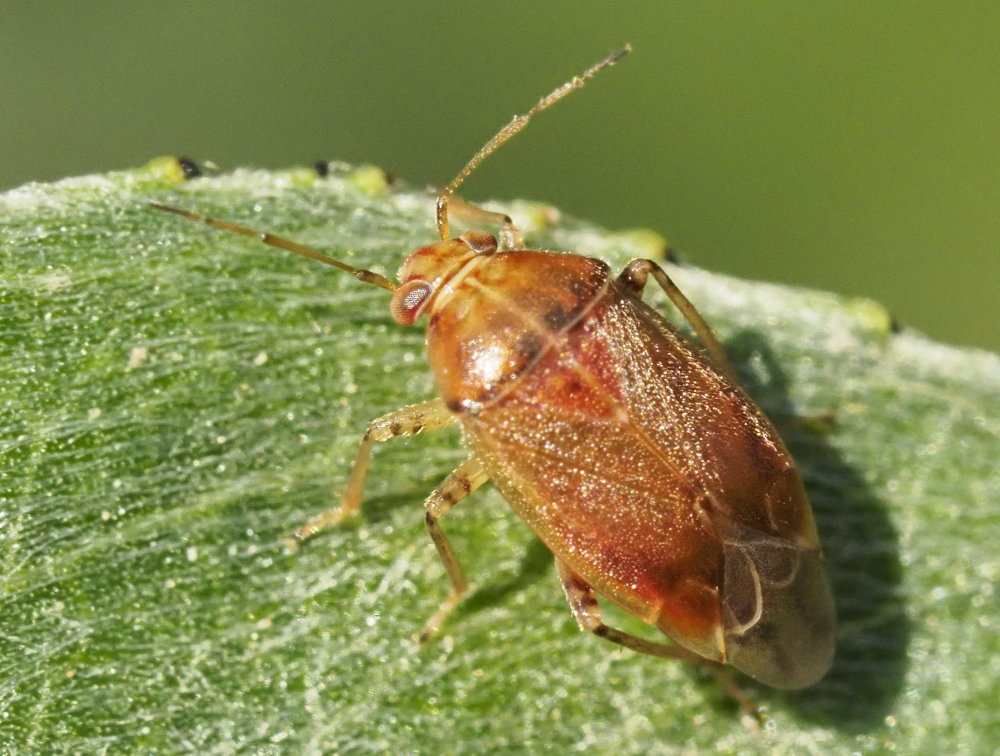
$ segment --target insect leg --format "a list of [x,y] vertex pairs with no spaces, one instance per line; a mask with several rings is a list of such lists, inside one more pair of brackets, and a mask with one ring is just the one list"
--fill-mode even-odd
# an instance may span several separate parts
[[582,629],[631,650],[656,656],[671,658],[700,663],[704,661],[701,657],[676,645],[649,641],[610,627],[604,624],[595,591],[584,579],[574,572],[562,560],[556,559],[556,566],[572,613]]
[[736,374],[724,350],[710,327],[695,307],[658,264],[650,259],[637,259],[629,263],[619,276],[618,282],[635,296],[640,297],[651,274],[696,333],[717,367],[725,373],[727,377],[738,383]]
[[401,436],[415,435],[425,430],[432,430],[448,426],[456,422],[455,416],[448,411],[440,399],[436,399],[405,407],[382,416],[370,422],[359,446],[353,466],[339,505],[310,519],[293,533],[286,543],[291,547],[328,527],[337,523],[360,508],[364,483],[369,461],[372,444]]
[[557,558],[556,565],[571,610],[581,629],[634,651],[664,658],[671,658],[698,664],[712,672],[743,711],[757,721],[761,718],[755,706],[746,694],[732,679],[725,668],[676,645],[654,642],[610,627],[604,624],[595,591],[583,578],[574,572],[563,562]]
[[470,457],[451,473],[430,495],[425,502],[425,521],[430,535],[444,565],[451,584],[451,592],[439,608],[425,624],[418,637],[421,643],[435,632],[450,612],[457,604],[461,596],[468,589],[468,582],[451,545],[437,521],[454,506],[453,505],[467,496],[486,481],[488,477],[477,457]]

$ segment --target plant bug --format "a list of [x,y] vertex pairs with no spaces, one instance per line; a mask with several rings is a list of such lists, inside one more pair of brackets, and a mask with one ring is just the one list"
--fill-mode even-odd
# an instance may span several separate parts
[[[294,536],[301,541],[359,509],[372,444],[459,423],[472,454],[425,499],[425,522],[450,579],[451,593],[423,628],[421,639],[433,633],[467,589],[467,579],[438,520],[460,501],[489,480],[553,554],[572,613],[582,628],[636,652],[705,663],[717,670],[723,662],[772,687],[793,689],[815,684],[830,667],[834,646],[835,611],[814,519],[796,467],[774,428],[740,387],[725,353],[703,318],[655,261],[635,259],[616,278],[604,262],[568,253],[528,250],[510,217],[477,209],[478,217],[497,224],[500,238],[480,230],[449,237],[449,208],[471,210],[452,196],[472,171],[530,120],[630,51],[626,46],[541,99],[532,109],[509,122],[475,155],[437,198],[436,221],[441,240],[410,253],[399,271],[400,284],[279,237],[162,204],[155,207],[339,267],[364,282],[392,291],[391,316],[403,326],[427,317],[427,350],[439,397],[373,419],[364,434],[339,506],[307,522]],[[640,298],[650,275],[697,333],[705,353],[696,348]],[[605,625],[597,601],[599,595],[662,631],[673,643],[653,642]]]

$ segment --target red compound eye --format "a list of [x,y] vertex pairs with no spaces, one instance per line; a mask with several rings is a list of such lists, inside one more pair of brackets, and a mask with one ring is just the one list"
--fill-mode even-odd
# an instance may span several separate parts
[[498,245],[497,240],[492,234],[482,231],[470,230],[458,237],[469,246],[474,251],[480,254],[487,254],[496,252]]
[[424,281],[414,280],[401,285],[394,293],[390,307],[392,317],[401,325],[412,325],[420,315],[432,291],[431,285]]

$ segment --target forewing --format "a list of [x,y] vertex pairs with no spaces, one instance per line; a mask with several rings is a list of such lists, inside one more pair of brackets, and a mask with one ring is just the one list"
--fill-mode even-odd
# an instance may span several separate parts
[[564,333],[558,348],[550,349],[503,399],[462,420],[470,442],[483,461],[498,489],[549,548],[603,595],[638,616],[659,626],[683,645],[710,659],[724,656],[718,588],[722,581],[723,557],[712,525],[698,505],[704,495],[704,485],[689,457],[696,422],[676,422],[678,412],[686,411],[684,395],[662,377],[683,369],[690,356],[687,347],[672,339],[677,350],[650,343],[664,338],[637,321],[633,302],[616,294],[599,303],[579,326]]
[[[832,650],[832,608],[811,513],[793,465],[773,428],[749,399],[644,303],[614,288],[574,327],[563,331],[502,398],[462,418],[466,434],[500,491],[549,548],[604,596],[659,628],[690,650],[721,662],[728,653],[736,666],[772,684],[794,687],[829,661],[801,664],[800,634],[812,635],[801,644],[819,643],[821,658]],[[819,606],[814,632],[809,629],[810,602]]]
[[722,541],[725,565],[722,605],[728,661],[740,670],[773,687],[793,689],[811,685],[821,678],[829,668],[833,658],[835,614],[826,570],[819,552],[805,549],[791,541],[740,525],[720,516],[715,522]]

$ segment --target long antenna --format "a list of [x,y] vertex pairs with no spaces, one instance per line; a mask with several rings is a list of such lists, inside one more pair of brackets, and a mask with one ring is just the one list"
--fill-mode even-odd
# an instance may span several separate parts
[[267,245],[282,249],[326,264],[348,272],[360,281],[393,291],[397,289],[397,284],[378,273],[358,268],[328,256],[315,250],[282,237],[265,232],[261,232],[230,222],[210,217],[194,212],[150,201],[150,206],[156,209],[175,214],[193,221],[201,222],[219,229],[254,238]]
[[441,240],[447,240],[449,236],[448,207],[449,198],[480,163],[516,134],[524,128],[532,117],[557,102],[571,92],[580,88],[600,71],[612,65],[632,50],[631,45],[627,44],[623,47],[564,84],[543,98],[525,114],[516,116],[479,150],[454,179],[442,191],[437,200],[436,211],[436,223]]

